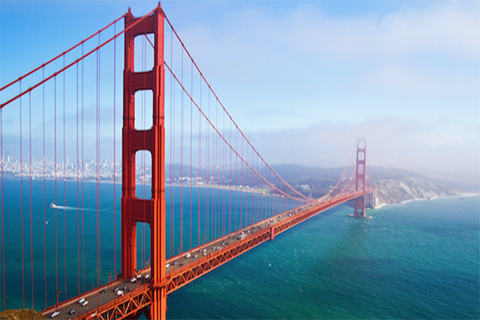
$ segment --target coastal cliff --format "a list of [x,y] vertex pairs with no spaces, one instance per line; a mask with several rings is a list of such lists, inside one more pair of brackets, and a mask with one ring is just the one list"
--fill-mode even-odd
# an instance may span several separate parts
[[401,204],[409,201],[422,199],[426,200],[441,197],[445,197],[460,196],[460,193],[444,183],[436,183],[425,179],[412,177],[405,178],[394,180],[395,179],[376,180],[374,183],[376,191],[376,207],[388,204]]

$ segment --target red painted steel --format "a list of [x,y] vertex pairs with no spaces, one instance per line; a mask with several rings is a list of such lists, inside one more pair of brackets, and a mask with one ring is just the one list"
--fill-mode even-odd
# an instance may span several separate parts
[[[355,175],[355,191],[357,192],[360,190],[364,192],[366,189],[366,143],[365,139],[359,139],[357,142],[357,157]],[[365,207],[365,193],[362,194],[364,195],[355,199],[354,208],[354,212],[353,217],[358,218],[366,218]]]
[[[151,231],[151,305],[150,316],[155,319],[164,319],[166,311],[166,289],[163,284],[165,276],[166,222],[165,214],[166,210],[165,199],[165,138],[164,115],[164,94],[165,90],[164,79],[164,13],[159,3],[156,10],[142,22],[129,29],[125,33],[124,103],[122,173],[122,277],[127,279],[137,275],[137,257],[136,228],[138,222],[148,223]],[[152,173],[151,199],[138,199],[135,194],[135,153],[140,150],[149,150],[151,155]],[[134,40],[136,36],[145,36],[149,34],[154,34],[154,65],[151,71],[134,72]],[[135,130],[135,93],[142,90],[151,90],[153,94],[153,119],[152,128],[147,130]],[[134,18],[130,10],[125,17],[125,29],[142,18]]]
[[[273,239],[275,235],[282,233],[328,209],[356,198],[361,197],[366,193],[370,193],[374,190],[368,189],[366,190],[344,194],[332,199],[314,202],[291,210],[254,224],[194,249],[187,252],[190,253],[197,252],[199,248],[209,248],[219,242],[226,241],[232,236],[255,227],[258,231],[249,235],[245,239],[234,242],[217,251],[213,251],[203,258],[170,272],[161,284],[162,288],[166,288],[166,294],[169,294],[233,259],[265,242]],[[147,317],[157,319],[148,311],[147,307],[153,307],[152,283],[147,283],[122,296],[90,310],[90,312],[78,315],[76,319],[90,319],[94,318],[103,319],[129,319],[137,317],[144,311]],[[90,298],[104,288],[109,289],[121,285],[120,280],[96,289],[82,296]],[[179,255],[171,258],[166,262],[171,264],[186,255],[187,251]],[[61,304],[58,308],[65,308],[69,305],[74,304],[78,297]],[[43,311],[42,314],[46,316],[56,309],[52,307]],[[141,271],[143,275],[149,272],[148,268]],[[260,228],[267,223],[274,224],[268,227]]]

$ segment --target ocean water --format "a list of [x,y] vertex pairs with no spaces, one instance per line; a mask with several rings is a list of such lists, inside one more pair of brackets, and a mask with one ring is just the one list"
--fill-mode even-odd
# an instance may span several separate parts
[[[65,181],[49,181],[37,180],[32,181],[31,189],[29,178],[22,181],[4,179],[3,199],[3,226],[0,222],[3,231],[5,260],[0,252],[0,310],[27,307],[42,310],[56,303],[57,298],[61,302],[106,283],[120,273],[121,251],[121,184],[85,182]],[[300,204],[278,197],[270,197],[244,192],[235,193],[231,190],[211,188],[191,188],[186,184],[183,188],[183,213],[180,206],[182,194],[181,187],[166,186],[167,233],[166,242],[167,258],[233,231],[262,219],[262,215],[273,215]],[[150,255],[150,233],[148,224],[137,223],[137,269],[147,268]],[[145,193],[145,186],[139,185],[136,196],[142,197]],[[50,207],[50,203],[56,203],[57,209]]]
[[346,206],[337,207],[303,223],[280,235],[271,241],[245,254],[170,295],[167,301],[167,318],[172,319],[479,319],[480,284],[480,196],[453,198],[409,203],[402,206],[389,206],[369,212],[374,219],[360,220],[345,217],[353,210]]
[[[242,255],[236,259],[169,295],[167,316],[171,319],[480,319],[480,196],[410,202],[402,206],[390,206],[368,211],[374,219],[359,220],[346,217],[354,209],[342,205],[327,211],[275,237],[275,241],[270,241]],[[6,301],[7,309],[22,308],[25,295],[25,306],[40,310],[55,303],[58,277],[59,301],[64,300],[105,282],[120,267],[120,210],[121,188],[116,185],[116,229],[113,223],[113,184],[105,183],[100,185],[100,208],[102,259],[98,265],[96,246],[98,239],[96,235],[96,183],[85,183],[84,219],[85,237],[82,241],[82,214],[77,215],[77,188],[75,182],[67,182],[65,186],[66,210],[57,210],[57,223],[58,261],[55,250],[55,210],[48,206],[55,201],[54,181],[47,181],[45,224],[43,214],[43,181],[34,181],[32,185],[32,213],[34,260],[33,302],[31,274],[29,180],[23,182],[24,254],[24,279],[22,273],[20,196],[18,192],[19,181],[5,181],[4,189]],[[256,220],[255,215],[246,216],[247,207],[258,213],[259,198],[248,194],[243,194],[243,222]],[[147,244],[142,252],[142,237],[148,239],[148,228],[138,227],[139,267],[144,266],[149,254]],[[191,198],[227,197],[218,190],[207,191],[195,189]],[[178,187],[173,195],[167,188],[167,210],[175,210],[178,214]],[[228,227],[228,218],[217,216],[217,232]],[[57,204],[63,205],[63,182],[57,182]],[[188,225],[190,206],[188,200],[184,212],[184,226]],[[47,262],[45,266],[43,234],[44,226],[46,231]],[[113,230],[116,230],[116,267],[114,263]],[[3,279],[0,286],[0,309],[3,309]],[[188,232],[184,232],[184,248],[189,246]],[[77,241],[84,242],[84,250],[77,251]],[[184,199],[190,199],[189,187],[184,190]],[[45,289],[45,267],[47,272],[47,288]],[[193,215],[193,227],[196,228],[196,215]],[[194,234],[192,240],[194,246],[198,237]],[[167,251],[177,250],[167,244]],[[192,211],[197,212],[198,208],[192,205]],[[213,236],[212,220],[209,224]]]

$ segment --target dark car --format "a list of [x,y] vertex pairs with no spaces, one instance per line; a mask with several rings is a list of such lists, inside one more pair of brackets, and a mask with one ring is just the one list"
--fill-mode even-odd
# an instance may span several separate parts
[[76,310],[77,309],[71,309],[69,312],[70,316],[71,315],[75,314]]

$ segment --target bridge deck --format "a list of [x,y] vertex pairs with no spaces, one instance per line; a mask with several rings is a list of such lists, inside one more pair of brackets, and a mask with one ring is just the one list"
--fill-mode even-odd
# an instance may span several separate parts
[[[167,293],[170,293],[256,246],[273,238],[278,234],[330,208],[363,195],[363,192],[356,192],[333,199],[308,204],[277,215],[232,233],[168,259],[166,263],[170,265],[166,270],[166,279]],[[55,311],[60,311],[58,317],[64,319],[68,318],[87,319],[95,318],[106,319],[122,319],[133,314],[151,304],[150,285],[150,267],[139,272],[141,276],[135,283],[131,283],[130,279],[120,279],[61,303],[57,306],[53,306],[40,312],[47,318]],[[77,301],[84,297],[88,302],[88,306],[81,306]],[[117,287],[123,291],[123,295],[117,295],[115,291]],[[70,316],[69,312],[74,308],[76,312]],[[243,234],[247,235],[243,240],[239,236]],[[191,257],[185,258],[189,252]],[[371,193],[370,189],[366,193]]]

